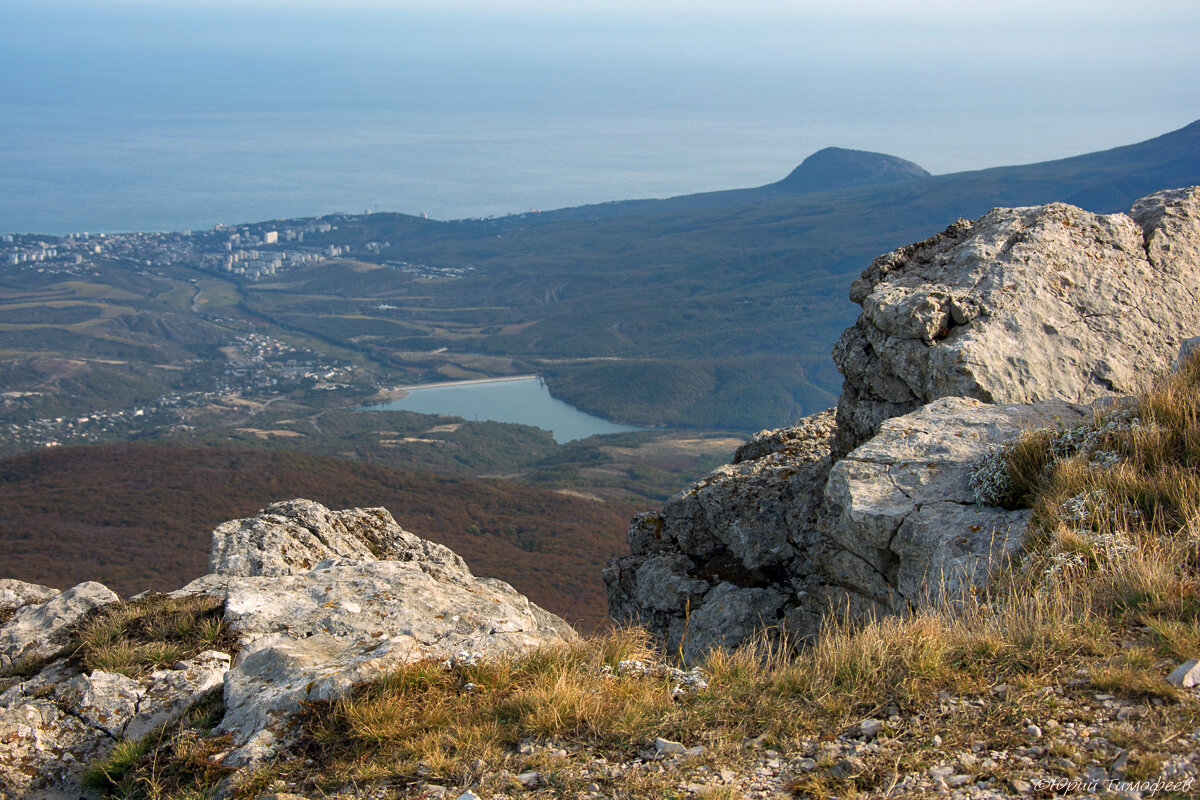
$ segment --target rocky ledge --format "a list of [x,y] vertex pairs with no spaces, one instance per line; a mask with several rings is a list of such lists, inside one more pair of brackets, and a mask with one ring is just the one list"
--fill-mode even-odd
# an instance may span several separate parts
[[1021,549],[1028,513],[987,506],[976,499],[968,483],[971,466],[990,446],[1030,427],[1070,427],[1090,417],[1090,404],[1134,392],[1169,370],[1176,353],[1200,332],[1200,186],[1160,192],[1138,201],[1129,214],[1096,215],[1061,203],[1032,208],[996,209],[974,222],[960,220],[939,235],[876,258],[849,292],[863,312],[835,346],[834,358],[845,379],[837,408],[805,419],[791,428],[760,433],[739,450],[733,461],[669,500],[660,511],[636,517],[628,533],[631,554],[609,563],[604,572],[612,617],[644,624],[676,652],[693,661],[716,644],[734,646],[764,627],[783,625],[798,638],[814,636],[828,613],[896,613],[982,580],[997,559]]
[[222,767],[246,767],[272,755],[296,736],[294,719],[306,702],[336,698],[400,662],[514,652],[579,637],[568,624],[530,602],[501,580],[475,577],[455,552],[404,531],[384,508],[333,511],[305,499],[272,504],[253,518],[224,523],[213,532],[209,574],[171,594],[176,598],[214,596],[234,641],[226,651],[209,650],[144,675],[131,676],[82,666],[75,653],[80,626],[121,599],[99,583],[85,583],[63,592],[10,580],[0,583],[0,701],[0,798],[80,798],[80,772],[123,739],[137,740],[220,693],[224,711],[218,727],[230,736],[230,747],[219,758]]

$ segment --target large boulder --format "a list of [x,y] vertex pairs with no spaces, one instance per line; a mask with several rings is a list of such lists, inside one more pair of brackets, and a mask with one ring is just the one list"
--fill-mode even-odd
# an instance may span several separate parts
[[830,612],[854,615],[901,612],[981,582],[998,560],[1020,550],[1029,515],[979,505],[966,484],[971,465],[988,447],[1032,426],[1077,425],[1091,401],[1134,392],[1169,369],[1181,343],[1200,334],[1200,187],[1160,192],[1138,201],[1129,214],[1096,215],[1062,204],[993,211],[973,223],[963,220],[928,240],[877,258],[850,290],[863,312],[834,348],[834,358],[846,381],[835,413],[818,414],[791,428],[760,434],[741,448],[733,461],[669,500],[659,512],[636,516],[629,531],[630,555],[612,561],[604,571],[613,619],[643,623],[674,651],[694,660],[714,645],[736,645],[763,627],[785,626],[798,639],[817,633]]
[[[993,406],[971,398],[943,398],[914,413],[886,421],[874,438],[834,464],[829,457],[832,412],[825,412],[792,428],[760,435],[741,451],[758,457],[721,468],[668,502],[661,512],[635,517],[628,536],[634,554],[612,561],[604,572],[614,619],[642,623],[690,662],[717,645],[735,646],[762,629],[783,625],[796,640],[817,635],[827,615],[898,613],[982,582],[998,559],[1020,550],[1030,514],[979,504],[970,485],[970,470],[989,447],[1031,427],[1074,426],[1088,419],[1088,408],[1053,400],[1030,406]],[[762,448],[764,440],[784,443],[777,449]]]
[[295,716],[308,702],[332,699],[406,661],[450,658],[461,652],[502,654],[575,639],[579,636],[566,622],[538,607],[503,581],[475,577],[461,558],[450,549],[408,533],[382,508],[333,511],[309,500],[294,500],[269,506],[253,518],[226,522],[214,531],[210,564],[216,571],[182,591],[224,592],[226,621],[243,648],[224,680],[225,715],[220,728],[233,735],[235,748],[222,761],[229,766],[247,766],[269,757],[296,735]]
[[871,437],[885,419],[914,410],[938,397],[966,396],[992,403],[1029,403],[1052,398],[1083,402],[1142,389],[1149,377],[1167,370],[1182,341],[1200,332],[1200,187],[1163,191],[1137,201],[1129,214],[1097,215],[1060,203],[1037,207],[994,210],[975,222],[960,220],[939,235],[878,257],[851,287],[850,298],[863,307],[856,324],[845,331],[834,350],[834,359],[845,378],[838,406],[838,455],[846,453]]

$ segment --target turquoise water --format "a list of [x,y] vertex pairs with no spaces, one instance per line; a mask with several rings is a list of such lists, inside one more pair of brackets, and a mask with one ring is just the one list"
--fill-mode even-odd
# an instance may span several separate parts
[[644,430],[637,427],[615,423],[586,413],[551,396],[542,378],[529,378],[434,386],[412,389],[402,398],[382,405],[370,406],[365,410],[400,410],[426,414],[458,416],[470,421],[493,421],[528,425],[548,430],[560,444],[594,435]]

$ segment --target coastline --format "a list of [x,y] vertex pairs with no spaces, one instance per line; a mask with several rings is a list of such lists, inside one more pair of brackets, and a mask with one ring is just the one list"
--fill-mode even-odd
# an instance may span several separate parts
[[406,393],[413,390],[438,388],[467,385],[535,379],[540,379],[541,376],[534,374],[524,375],[471,379],[423,384],[400,386],[393,387],[390,391]]
[[505,382],[534,379],[540,379],[541,376],[534,374],[523,375],[472,379],[423,384],[397,386],[380,390],[374,395],[364,401],[365,406],[372,406],[385,404],[400,400],[414,390],[461,386],[500,382]]

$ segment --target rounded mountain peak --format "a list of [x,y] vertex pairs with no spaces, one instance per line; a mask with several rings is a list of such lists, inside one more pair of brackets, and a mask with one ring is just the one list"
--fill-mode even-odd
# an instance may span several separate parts
[[808,157],[784,179],[775,184],[776,187],[796,192],[822,191],[853,186],[866,186],[929,177],[930,173],[913,162],[886,154],[835,147],[827,147]]

